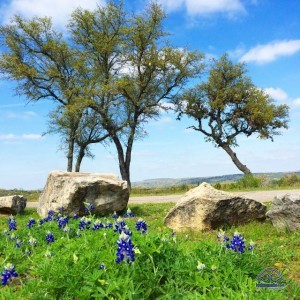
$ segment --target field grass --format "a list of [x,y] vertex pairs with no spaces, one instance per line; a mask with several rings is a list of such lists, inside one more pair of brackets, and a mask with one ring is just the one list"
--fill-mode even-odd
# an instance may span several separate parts
[[[248,224],[230,228],[223,228],[229,237],[237,230],[245,237],[247,246],[252,239],[256,244],[253,252],[237,253],[223,246],[217,239],[218,230],[202,231],[189,231],[175,234],[163,224],[164,216],[175,203],[146,204],[130,206],[135,217],[123,219],[132,233],[131,240],[136,250],[134,262],[127,262],[116,263],[117,241],[121,236],[112,229],[101,228],[97,230],[85,229],[79,231],[79,238],[76,234],[80,220],[69,220],[67,232],[59,228],[57,221],[44,222],[41,226],[35,225],[31,230],[26,227],[29,218],[39,219],[34,210],[26,209],[24,213],[15,217],[17,230],[8,231],[1,235],[0,252],[0,268],[11,262],[19,275],[0,289],[0,299],[212,299],[300,299],[300,232],[279,232],[267,221],[263,223],[252,222]],[[281,290],[272,290],[256,287],[258,273],[269,267],[276,268],[282,272],[285,288]],[[148,234],[142,234],[135,229],[136,220],[143,218],[148,226]],[[7,216],[0,216],[0,228],[2,232],[7,229]],[[55,236],[55,242],[47,244],[45,237],[49,230]],[[29,244],[31,236],[37,241],[35,246]],[[90,215],[91,227],[95,224],[95,216]],[[114,219],[110,217],[107,219],[101,218],[103,224]],[[14,245],[19,241],[21,243],[19,249]]]

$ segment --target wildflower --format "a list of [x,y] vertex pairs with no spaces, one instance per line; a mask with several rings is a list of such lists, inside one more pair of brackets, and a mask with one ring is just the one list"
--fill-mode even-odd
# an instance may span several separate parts
[[97,230],[104,227],[104,226],[101,221],[102,220],[97,220],[99,219],[95,220],[94,224],[93,225],[92,230]]
[[65,217],[60,217],[58,220],[58,227],[61,229],[65,227],[68,223],[68,221],[69,221],[67,216]]
[[99,267],[99,269],[104,270],[105,268],[105,267],[104,263],[101,263]]
[[72,220],[74,220],[78,219],[78,215],[76,214],[74,214],[72,218],[74,219]]
[[249,245],[248,249],[249,251],[253,251],[256,244],[255,245],[255,241],[254,243],[251,239]]
[[16,248],[20,248],[20,247],[22,243],[22,241],[18,239],[17,240],[15,246]]
[[110,222],[108,220],[105,226],[105,228],[113,228],[113,224]]
[[82,217],[80,220],[79,224],[78,226],[79,230],[88,229],[90,227],[91,221],[90,219],[86,217]]
[[218,232],[218,233],[217,237],[220,242],[228,242],[229,240],[230,239],[226,236],[225,231],[221,230]]
[[27,247],[25,250],[25,255],[30,256],[32,252],[30,250],[29,251]]
[[36,223],[35,219],[32,218],[31,217],[26,225],[30,230]]
[[50,251],[48,250],[46,251],[44,256],[47,257],[52,257],[53,255],[54,254]]
[[198,264],[196,268],[198,268],[196,269],[200,271],[205,269],[206,267],[206,265],[200,261],[198,261]]
[[30,237],[28,242],[30,246],[31,245],[33,247],[35,247],[37,243],[37,240],[31,236]]
[[8,225],[9,231],[13,230],[17,230],[16,225],[17,227],[16,222],[13,216],[10,216],[8,219]]
[[112,216],[112,218],[117,219],[118,217],[117,213],[116,212],[115,210]]
[[91,203],[84,202],[84,207],[85,205],[84,210],[85,213],[89,213],[96,208],[95,207],[92,203]]
[[123,230],[124,232],[124,229],[126,225],[126,224],[122,218],[121,217],[117,217],[119,218],[117,219],[115,224],[114,225],[115,227],[114,232],[119,232],[120,234]]
[[68,225],[64,226],[66,227],[63,227],[62,231],[65,233],[69,233],[70,231],[70,229]]
[[4,267],[4,271],[2,273],[2,285],[7,285],[8,283],[12,278],[13,277],[17,277],[18,275],[18,274],[15,269],[15,266],[10,263],[9,263]]
[[45,219],[46,222],[51,221],[53,219],[54,215],[54,211],[53,210],[49,210],[47,214],[47,217]]
[[233,235],[232,239],[230,243],[226,245],[227,248],[232,250],[236,252],[244,253],[245,251],[245,245],[243,236],[240,233],[236,232]]
[[53,243],[55,240],[53,233],[52,234],[49,230],[46,236],[46,240],[48,244],[51,243]]
[[147,231],[147,225],[145,221],[146,220],[144,220],[140,218],[136,223],[136,227],[135,225],[136,230],[141,232],[142,233],[146,233]]
[[117,242],[118,247],[116,257],[117,255],[116,262],[119,263],[123,261],[123,260],[127,262],[128,263],[135,260],[133,248],[134,248],[134,244],[133,246],[130,236],[126,234],[123,232],[121,232],[119,240]]
[[131,210],[132,209],[128,208],[126,214],[125,212],[125,217],[134,217],[134,215]]
[[57,209],[60,211],[61,215],[65,209],[63,206]]

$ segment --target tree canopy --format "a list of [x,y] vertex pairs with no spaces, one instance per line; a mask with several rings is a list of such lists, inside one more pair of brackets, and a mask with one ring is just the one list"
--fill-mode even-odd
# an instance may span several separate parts
[[252,173],[248,168],[239,161],[232,147],[238,146],[237,137],[241,135],[248,137],[256,133],[259,138],[273,140],[274,136],[279,135],[281,128],[288,128],[288,105],[276,105],[271,97],[261,89],[257,88],[247,75],[247,70],[244,64],[240,63],[235,64],[229,60],[228,55],[224,54],[219,60],[213,59],[209,71],[207,80],[189,89],[183,95],[177,99],[177,107],[180,119],[183,114],[195,121],[195,125],[189,127],[204,134],[207,141],[211,142],[216,146],[225,150],[239,170],[246,174]]

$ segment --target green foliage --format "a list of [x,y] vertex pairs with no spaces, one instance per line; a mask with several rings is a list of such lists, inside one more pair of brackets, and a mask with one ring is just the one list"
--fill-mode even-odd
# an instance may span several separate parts
[[[9,235],[1,235],[0,252],[0,267],[10,262],[14,264],[19,275],[8,285],[1,288],[1,296],[7,299],[169,299],[177,299],[183,295],[188,299],[295,299],[300,296],[300,288],[288,278],[296,278],[289,267],[298,262],[299,257],[298,252],[299,234],[277,232],[268,222],[263,224],[252,223],[227,230],[229,234],[237,230],[243,233],[247,240],[254,240],[258,245],[252,254],[250,250],[243,254],[234,252],[221,247],[216,238],[217,231],[205,232],[189,231],[172,236],[171,231],[163,227],[163,217],[172,206],[172,203],[156,205],[136,205],[131,208],[136,217],[125,220],[132,232],[132,242],[140,251],[134,263],[115,264],[117,234],[110,229],[88,230],[81,231],[81,237],[74,236],[79,221],[69,220],[71,232],[67,234],[58,229],[56,222],[43,223],[42,227],[36,226],[29,230],[24,226],[30,217],[37,218],[36,212],[28,211],[16,217],[17,231],[13,232],[23,243],[20,248],[15,248],[15,242],[12,237],[12,231]],[[283,275],[288,288],[274,291],[256,288],[256,276],[266,267],[286,268]],[[140,216],[148,222],[149,233],[145,235],[135,231],[134,224]],[[55,242],[47,245],[45,241],[45,234],[49,229],[55,235]],[[38,242],[34,248],[28,245],[28,231]],[[7,228],[7,218],[0,218],[0,226],[2,230]],[[198,261],[206,265],[203,270],[197,270]],[[27,247],[33,252],[30,256],[25,254]],[[44,256],[50,250],[54,256]],[[98,268],[102,262],[105,266],[104,270]]]

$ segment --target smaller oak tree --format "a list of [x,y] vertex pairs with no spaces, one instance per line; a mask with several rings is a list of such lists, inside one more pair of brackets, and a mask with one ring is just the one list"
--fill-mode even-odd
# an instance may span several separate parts
[[178,115],[179,120],[183,114],[195,120],[197,124],[189,127],[204,134],[207,141],[212,142],[215,146],[224,149],[238,169],[247,175],[252,173],[246,166],[240,162],[232,148],[238,146],[236,137],[240,135],[246,135],[246,138],[256,133],[260,139],[269,139],[273,141],[273,137],[280,134],[278,129],[283,128],[287,128],[289,109],[287,105],[276,105],[271,97],[253,84],[250,78],[246,76],[247,71],[244,64],[240,63],[236,64],[230,61],[226,53],[219,60],[213,59],[212,66],[209,71],[208,80],[186,91],[180,98],[176,100]]

